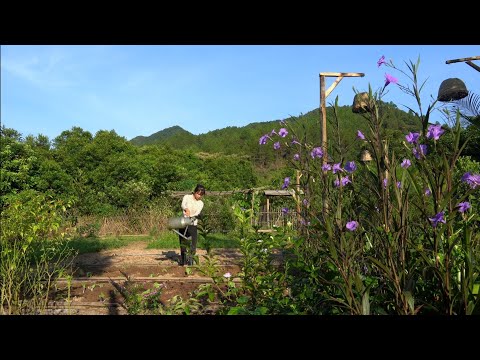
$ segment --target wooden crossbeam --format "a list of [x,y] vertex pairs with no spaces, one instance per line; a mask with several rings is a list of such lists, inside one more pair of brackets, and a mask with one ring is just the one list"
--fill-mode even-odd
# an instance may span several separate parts
[[464,62],[471,67],[476,70],[480,72],[480,66],[477,65],[472,62],[471,60],[480,60],[480,56],[474,56],[472,57],[464,58],[448,60],[447,59],[446,64],[448,64],[460,62]]
[[455,63],[460,62],[464,62],[472,60],[480,60],[480,56],[475,56],[471,57],[457,59],[447,60],[446,63],[447,64]]

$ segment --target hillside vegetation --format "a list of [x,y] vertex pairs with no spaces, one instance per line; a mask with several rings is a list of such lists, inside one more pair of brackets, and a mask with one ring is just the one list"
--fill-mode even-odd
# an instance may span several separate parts
[[[280,149],[275,150],[272,141],[263,146],[259,145],[259,138],[288,125],[295,133],[297,139],[320,147],[321,139],[319,109],[298,116],[282,120],[253,123],[243,127],[227,127],[196,136],[178,126],[162,130],[149,136],[140,136],[128,141],[114,131],[100,130],[94,135],[78,126],[64,131],[52,141],[43,135],[23,137],[17,130],[1,127],[1,151],[2,163],[0,205],[4,205],[8,198],[27,190],[46,194],[54,198],[75,203],[74,210],[78,215],[108,215],[134,208],[143,208],[165,202],[168,191],[191,191],[198,182],[204,184],[209,191],[235,190],[262,187],[280,189],[286,176],[294,176],[291,164],[293,155],[285,143],[292,140],[293,133],[283,139],[284,143]],[[329,154],[336,162],[358,160],[365,145],[356,139],[357,130],[367,132],[367,123],[361,115],[352,113],[350,106],[327,108]],[[391,146],[399,158],[406,150],[402,143],[408,131],[418,131],[420,127],[413,115],[400,110],[393,104],[384,104],[384,129]],[[478,143],[470,142],[463,154],[478,160]],[[479,132],[477,128],[467,127],[465,133]]]

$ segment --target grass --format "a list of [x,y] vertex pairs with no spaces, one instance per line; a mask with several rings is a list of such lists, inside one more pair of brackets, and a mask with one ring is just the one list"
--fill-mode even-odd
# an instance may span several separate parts
[[82,237],[78,237],[74,238],[69,242],[69,246],[78,251],[78,254],[98,252],[102,250],[107,250],[114,249],[126,246],[132,242],[141,241],[150,241],[152,236],[144,235],[139,236],[134,236],[102,237],[88,237],[86,238]]
[[[147,248],[152,249],[170,249],[179,247],[179,235],[173,232],[167,232],[162,234],[153,240],[149,242]],[[223,234],[209,234],[208,238],[211,244],[211,249],[218,248],[238,248],[240,245],[239,240],[234,239],[230,236]],[[205,249],[204,244],[205,241],[199,233],[198,238],[197,249]]]
[[[123,247],[133,242],[142,241],[147,243],[147,249],[175,249],[179,247],[179,235],[171,231],[167,232],[163,232],[155,236],[149,235],[127,236],[90,237],[86,238],[82,237],[76,237],[69,241],[69,246],[78,251],[78,254],[91,253],[98,252],[102,250],[109,250]],[[222,234],[209,234],[209,240],[211,244],[211,248],[238,248],[240,244],[238,240],[234,239],[230,236]],[[203,237],[199,233],[197,249],[205,249]]]

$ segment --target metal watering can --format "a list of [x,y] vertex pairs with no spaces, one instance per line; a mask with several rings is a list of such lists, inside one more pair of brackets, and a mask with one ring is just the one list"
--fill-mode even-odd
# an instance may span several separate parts
[[[186,235],[187,231],[187,226],[192,225],[193,225],[195,220],[196,220],[196,217],[187,217],[182,216],[178,217],[173,217],[168,219],[168,228],[172,230],[176,233],[181,236],[185,239],[189,239]],[[178,231],[177,229],[182,229],[185,228],[185,230],[183,234]]]
[[194,225],[193,224],[195,217],[187,217],[181,216],[179,217],[173,217],[168,219],[168,228],[171,229],[179,229],[184,228],[190,225]]

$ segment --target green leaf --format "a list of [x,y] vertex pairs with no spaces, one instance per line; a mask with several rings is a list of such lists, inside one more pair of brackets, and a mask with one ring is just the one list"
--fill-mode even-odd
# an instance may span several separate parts
[[366,290],[362,297],[362,315],[370,315],[370,307],[369,294],[369,290]]
[[369,255],[369,260],[371,261],[386,273],[388,277],[391,277],[390,270],[383,264],[378,260],[370,256]]
[[414,299],[410,291],[404,291],[403,293],[407,301],[409,308],[413,315],[414,311]]

